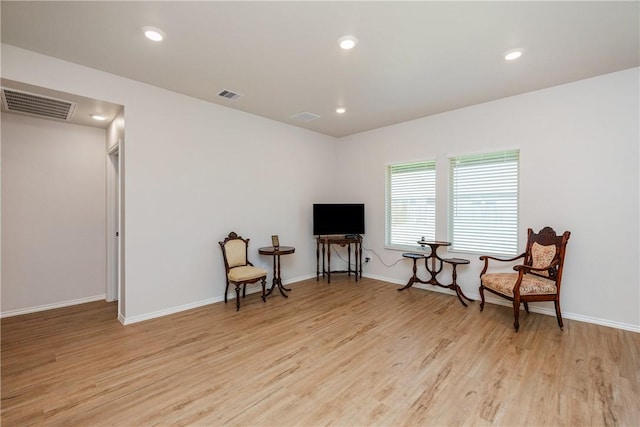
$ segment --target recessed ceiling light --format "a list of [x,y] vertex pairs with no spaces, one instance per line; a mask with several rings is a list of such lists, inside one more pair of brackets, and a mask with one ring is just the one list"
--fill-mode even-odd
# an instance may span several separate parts
[[142,28],[143,31],[145,36],[149,39],[157,42],[161,41],[165,38],[165,34],[160,30],[158,28],[146,26]]
[[358,42],[358,41],[356,37],[351,35],[346,35],[339,38],[338,42],[341,48],[347,50],[352,49]]
[[92,114],[91,117],[95,120],[101,121],[105,121],[106,119],[106,117],[102,115],[96,114]]
[[344,114],[346,112],[346,108],[342,107],[338,107],[337,109],[336,107],[336,113],[340,114]]
[[506,51],[504,56],[505,60],[511,61],[517,59],[521,56],[523,52],[522,49],[513,49],[508,51]]

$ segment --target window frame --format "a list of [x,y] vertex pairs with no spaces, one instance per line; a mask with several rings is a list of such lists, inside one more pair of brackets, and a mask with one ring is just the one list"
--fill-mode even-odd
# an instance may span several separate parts
[[[449,171],[448,186],[448,239],[451,243],[447,250],[451,252],[504,256],[514,256],[518,254],[519,243],[520,172],[520,149],[514,148],[487,152],[458,155],[448,155]],[[457,215],[463,208],[460,204],[461,197],[456,193],[460,183],[459,178],[460,161],[468,167],[466,179],[473,184],[467,183],[463,190],[467,192],[467,215]],[[503,204],[505,209],[495,213],[492,221],[487,221],[486,213],[488,208],[483,206],[488,202],[495,204]],[[508,177],[499,188],[495,185],[497,181],[491,179],[491,175],[501,174],[500,169]],[[462,219],[471,229],[469,233],[464,234],[455,227]],[[472,213],[477,207],[468,207],[474,197],[481,202],[480,212]],[[483,238],[496,236],[501,235],[502,239],[491,239],[492,244],[484,244]],[[460,241],[460,233],[466,240],[465,244]],[[491,197],[487,198],[486,193],[492,193]],[[478,196],[481,190],[485,195]],[[485,222],[479,227],[479,221]],[[491,186],[485,186],[489,181]],[[475,188],[475,194],[470,192]],[[486,222],[492,223],[487,227]]]
[[[437,161],[434,159],[421,160],[395,163],[386,165],[385,174],[385,248],[399,250],[414,250],[419,247],[417,242],[423,236],[428,240],[435,240],[436,216],[437,214],[436,209],[437,203],[436,199],[437,189]],[[432,236],[429,228],[424,228],[416,231],[415,239],[411,240],[406,236],[404,243],[400,237],[404,233],[400,231],[400,236],[394,237],[394,230],[393,197],[392,199],[394,169],[396,169],[395,176],[398,176],[404,168],[408,174],[413,168],[417,172],[427,172],[429,176],[426,177],[427,181],[426,194],[421,193],[406,200],[422,200],[427,204],[423,207],[430,210],[422,217],[416,216],[416,221],[428,221],[432,219]],[[414,186],[424,184],[418,177],[412,184]],[[408,226],[405,226],[404,234],[408,233]],[[422,226],[428,226],[428,223]],[[399,224],[398,227],[403,228]]]

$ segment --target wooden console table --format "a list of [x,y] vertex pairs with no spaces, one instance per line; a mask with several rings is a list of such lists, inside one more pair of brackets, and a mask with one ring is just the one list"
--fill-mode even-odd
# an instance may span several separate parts
[[[318,281],[322,271],[322,278],[326,273],[328,280],[330,284],[332,273],[346,273],[350,276],[354,271],[356,283],[358,281],[358,277],[362,278],[362,236],[357,235],[355,236],[317,236],[317,251],[316,249],[317,261],[316,280]],[[347,245],[348,257],[347,270],[331,270],[331,244],[337,244],[343,247]],[[355,268],[351,268],[351,252],[352,244],[354,248],[355,258]],[[320,253],[322,253],[322,270],[320,270]],[[325,265],[325,258],[326,260],[326,268]]]

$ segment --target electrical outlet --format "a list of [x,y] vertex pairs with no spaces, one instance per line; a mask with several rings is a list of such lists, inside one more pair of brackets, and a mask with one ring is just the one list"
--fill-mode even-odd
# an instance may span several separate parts
[[365,257],[365,263],[368,263],[370,261],[370,257]]

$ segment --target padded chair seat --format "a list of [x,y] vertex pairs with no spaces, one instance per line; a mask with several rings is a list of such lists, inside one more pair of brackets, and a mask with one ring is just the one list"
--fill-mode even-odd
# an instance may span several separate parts
[[[481,276],[482,283],[484,287],[489,288],[506,296],[513,297],[513,289],[518,277],[518,273],[491,273]],[[524,274],[520,288],[520,295],[541,294],[556,294],[557,290],[556,283],[551,280],[531,274]]]
[[238,266],[230,269],[228,273],[228,279],[234,282],[239,282],[251,280],[260,278],[266,275],[267,271],[264,269],[252,266]]

